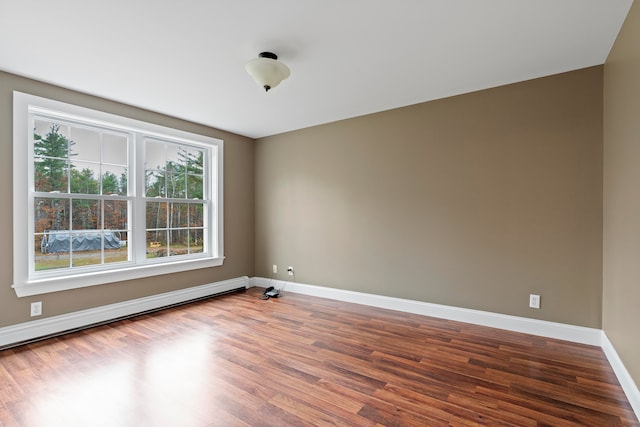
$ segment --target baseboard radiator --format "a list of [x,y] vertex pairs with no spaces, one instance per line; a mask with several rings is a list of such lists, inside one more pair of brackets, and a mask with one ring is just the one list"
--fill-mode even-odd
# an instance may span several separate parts
[[27,344],[62,335],[126,319],[151,313],[170,308],[236,292],[244,292],[249,286],[249,278],[245,276],[239,278],[222,281],[132,300],[32,321],[0,328],[0,350]]

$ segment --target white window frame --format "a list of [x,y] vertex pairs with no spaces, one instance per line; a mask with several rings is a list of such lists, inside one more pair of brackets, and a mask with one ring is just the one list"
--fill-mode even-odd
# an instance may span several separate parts
[[[18,297],[22,297],[159,275],[223,265],[224,260],[223,243],[223,140],[128,118],[19,92],[14,92],[13,145],[13,287]],[[37,273],[33,268],[34,208],[33,204],[34,184],[33,130],[29,118],[32,111],[47,114],[73,122],[90,122],[95,125],[130,133],[132,137],[129,156],[136,169],[129,174],[129,195],[132,202],[129,214],[129,227],[132,231],[130,238],[132,246],[129,262],[106,264],[87,268],[52,270]],[[209,212],[207,232],[208,244],[203,253],[174,257],[164,257],[147,260],[145,252],[146,247],[145,202],[145,194],[144,138],[156,138],[172,142],[206,148],[211,172],[205,186],[208,190],[209,202],[205,210]]]

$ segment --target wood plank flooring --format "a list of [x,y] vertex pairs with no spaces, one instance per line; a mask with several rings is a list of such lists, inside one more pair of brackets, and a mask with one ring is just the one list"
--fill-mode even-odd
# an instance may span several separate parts
[[0,352],[0,426],[313,426],[640,426],[600,348],[488,328],[289,293],[280,299],[260,300],[260,289],[251,289],[245,293],[231,294],[109,324]]

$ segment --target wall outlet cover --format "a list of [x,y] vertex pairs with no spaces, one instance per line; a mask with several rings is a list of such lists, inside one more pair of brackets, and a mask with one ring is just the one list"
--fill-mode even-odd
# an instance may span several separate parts
[[34,302],[32,303],[31,304],[30,310],[30,314],[33,318],[33,316],[38,316],[42,315],[42,302]]
[[532,308],[539,309],[540,307],[540,302],[541,298],[540,295],[530,294],[529,307]]

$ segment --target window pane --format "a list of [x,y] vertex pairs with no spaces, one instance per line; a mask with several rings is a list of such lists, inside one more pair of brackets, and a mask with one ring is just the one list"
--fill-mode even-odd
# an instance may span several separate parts
[[52,230],[69,230],[69,201],[64,199],[34,198],[34,229],[36,233]]
[[70,183],[71,193],[90,194],[100,194],[100,183],[99,179],[100,175],[100,164],[81,162],[74,160],[71,164],[71,181]]
[[191,203],[193,204],[189,204],[189,221],[188,226],[191,228],[202,228],[204,225],[204,204],[195,204]]
[[163,202],[148,202],[146,205],[146,229],[163,229],[167,227],[167,203]]
[[34,261],[35,267],[35,271],[49,270],[53,269],[66,268],[70,268],[69,239],[69,232],[48,232],[46,233],[36,233],[34,241],[35,251]]
[[121,135],[108,133],[104,132],[103,135],[103,163],[107,163],[116,165],[125,166],[128,164],[128,139],[126,135]]
[[128,236],[128,232],[112,231],[105,231],[105,242],[104,263],[111,263],[129,261]]
[[163,257],[167,256],[167,234],[166,230],[155,230],[153,231],[147,231],[146,236],[146,250],[147,258]]
[[100,162],[101,158],[101,136],[100,132],[80,127],[71,126],[70,129],[70,139],[73,143],[73,149],[74,159],[87,161]]
[[177,174],[167,173],[167,192],[166,197],[171,198],[186,198],[186,180],[184,174]]
[[170,256],[183,255],[188,254],[188,230],[184,229],[174,229],[169,231],[170,243],[169,241]]
[[187,228],[188,224],[189,204],[181,203],[171,203],[170,210],[170,228]]
[[35,119],[34,124],[34,186],[36,191],[49,192],[57,192],[66,193],[68,190],[68,158],[72,149],[72,145],[69,140],[67,126],[49,121]]
[[122,195],[128,195],[128,180],[129,182],[128,174],[128,170],[126,167],[123,172],[120,176],[119,179],[120,191]]
[[104,229],[107,230],[120,230],[118,231],[128,230],[128,201],[118,200],[104,200]]
[[189,253],[203,253],[203,229],[189,229]]
[[198,199],[203,200],[203,177],[200,175],[187,175],[187,193],[186,197],[190,199]]
[[146,182],[145,185],[146,190],[145,191],[146,197],[165,197],[166,193],[165,176],[163,172],[156,170],[147,170],[145,173],[145,178]]
[[127,248],[129,245],[129,232],[127,231],[119,231],[117,234],[120,240],[120,247],[123,248]]
[[204,151],[200,150],[190,147],[184,149],[184,159],[186,167],[186,172],[190,174],[199,175],[203,175],[203,167]]
[[100,201],[99,200],[77,199],[72,200],[72,217],[73,221],[72,228],[74,230],[98,230],[102,228]]
[[147,170],[160,170],[164,171],[166,168],[166,164],[165,143],[155,141],[151,140],[146,140],[145,147],[145,162]]
[[102,264],[103,235],[101,232],[91,231],[80,232],[71,233],[71,250],[72,248],[71,258],[73,267],[78,267],[91,265]]
[[180,172],[184,173],[183,163],[182,158],[184,154],[183,154],[179,145],[167,143],[166,150],[166,170],[176,173]]
[[68,164],[66,160],[42,157],[34,157],[34,183],[35,191],[44,192],[51,192],[68,193]]
[[127,183],[128,179],[127,174],[127,168],[118,166],[103,165],[102,170],[102,194],[109,195],[115,194],[118,195],[127,195]]
[[[56,121],[49,120],[37,118],[38,119],[34,119],[34,138],[36,143],[41,139],[47,140],[52,139],[48,136],[57,134],[68,141],[69,135],[67,126],[63,124]],[[53,157],[66,157],[66,148],[63,153],[65,155],[58,154]],[[36,147],[40,147],[38,144]]]

